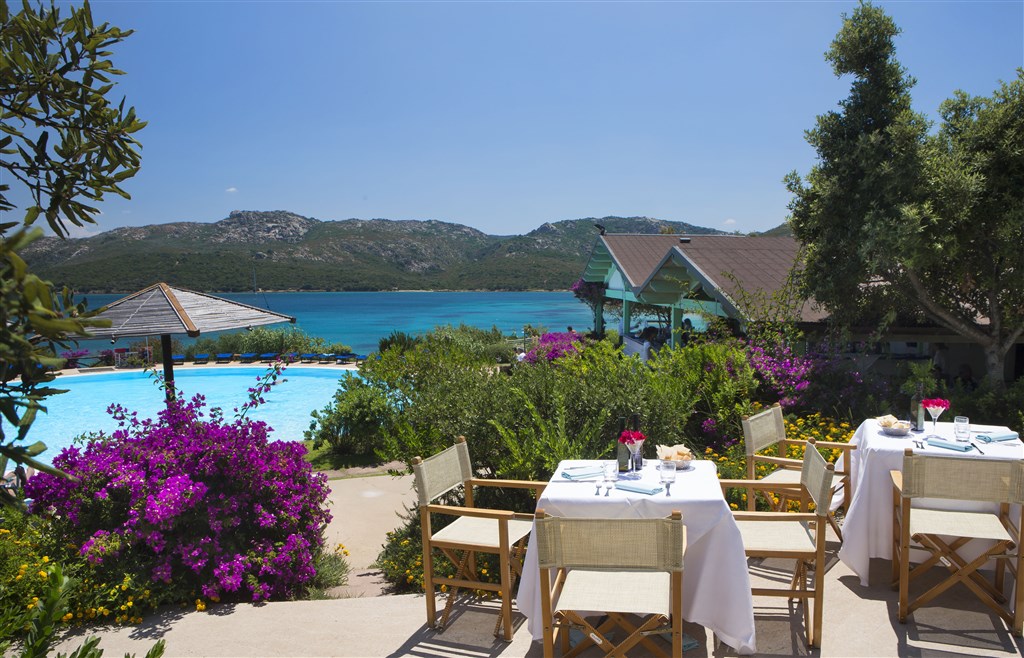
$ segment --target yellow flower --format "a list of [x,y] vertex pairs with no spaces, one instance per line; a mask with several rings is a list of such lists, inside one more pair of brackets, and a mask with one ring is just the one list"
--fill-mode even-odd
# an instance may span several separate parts
[[42,558],[42,562],[45,563],[49,562],[49,560],[48,556],[43,556]]
[[38,574],[41,579],[45,579],[47,578],[47,574],[45,571],[41,570],[38,573]]

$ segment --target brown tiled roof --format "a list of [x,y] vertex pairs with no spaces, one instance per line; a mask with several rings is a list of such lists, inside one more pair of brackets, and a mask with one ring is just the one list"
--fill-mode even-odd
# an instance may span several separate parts
[[615,261],[632,286],[637,287],[644,283],[673,247],[680,244],[678,235],[646,234],[609,234],[601,237]]
[[[700,235],[638,235],[616,234],[602,236],[604,244],[636,293],[640,293],[669,255],[674,251],[686,261],[686,268],[697,279],[701,281],[707,293],[732,307],[742,302],[743,291],[752,296],[759,291],[770,295],[784,286],[798,255],[799,243],[791,237]],[[824,314],[812,308],[811,303],[805,303],[801,314],[804,321],[815,322],[824,319]]]

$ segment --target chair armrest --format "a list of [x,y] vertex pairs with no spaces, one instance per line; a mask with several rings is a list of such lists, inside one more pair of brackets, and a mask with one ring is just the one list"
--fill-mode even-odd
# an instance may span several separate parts
[[732,513],[735,520],[740,521],[776,522],[783,521],[813,521],[818,519],[818,515],[813,513],[763,512],[735,511]]
[[516,480],[480,478],[471,478],[465,483],[475,486],[484,486],[502,488],[510,488],[531,489],[535,490],[538,496],[542,493],[549,482],[536,481]]
[[517,518],[517,513],[506,510],[497,510],[485,508],[464,507],[445,505],[430,504],[424,507],[430,513],[437,513],[455,516],[464,516],[480,518],[488,518],[505,521]]
[[902,472],[898,470],[891,470],[890,473],[891,480],[895,489],[902,492]]

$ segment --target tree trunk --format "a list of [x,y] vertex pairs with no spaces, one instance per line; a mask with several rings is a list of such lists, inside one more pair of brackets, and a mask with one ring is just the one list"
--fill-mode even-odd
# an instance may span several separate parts
[[996,340],[990,343],[983,345],[986,359],[986,378],[991,386],[996,390],[1001,390],[1005,388],[1004,376],[1005,370],[1005,360],[1006,350],[1001,349]]

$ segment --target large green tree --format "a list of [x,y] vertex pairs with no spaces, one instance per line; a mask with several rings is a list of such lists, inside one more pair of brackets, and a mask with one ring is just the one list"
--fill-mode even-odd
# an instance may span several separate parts
[[970,98],[961,93],[943,105],[941,130],[930,136],[927,119],[912,110],[910,90],[915,82],[896,59],[894,39],[901,31],[883,10],[865,2],[845,19],[826,56],[837,76],[853,75],[850,94],[836,110],[822,115],[807,136],[819,159],[804,181],[795,171],[786,177],[787,188],[794,194],[789,221],[795,235],[805,245],[805,291],[823,305],[837,323],[873,320],[884,326],[899,314],[913,315],[948,329],[981,346],[986,354],[989,380],[1001,385],[1005,355],[1024,330],[1021,299],[1024,289],[1024,247],[1021,239],[1024,193],[1020,80],[1004,86],[991,98]]
[[51,285],[33,274],[19,253],[42,232],[33,226],[41,216],[58,236],[67,236],[68,226],[94,223],[97,206],[107,193],[129,196],[119,185],[139,171],[140,158],[133,134],[145,126],[123,102],[111,103],[112,78],[123,73],[112,66],[109,49],[131,33],[105,24],[95,25],[89,3],[68,7],[64,17],[55,3],[34,5],[25,0],[15,14],[4,0],[0,0],[0,210],[5,218],[0,221],[0,414],[18,430],[12,438],[5,435],[0,424],[0,474],[8,458],[40,467],[33,459],[44,447],[21,445],[45,399],[58,391],[46,385],[54,379],[51,369],[61,363],[56,350],[69,345],[70,337],[94,326],[83,306],[72,304],[69,291],[56,294]]

